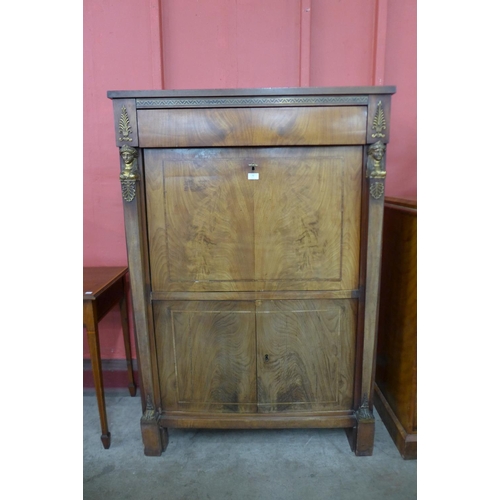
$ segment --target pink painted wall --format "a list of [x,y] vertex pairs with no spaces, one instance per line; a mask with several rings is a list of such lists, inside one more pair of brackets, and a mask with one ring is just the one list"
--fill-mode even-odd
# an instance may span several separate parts
[[[416,198],[416,0],[89,0],[84,0],[84,265],[124,265],[127,261],[121,196],[118,178],[118,154],[114,143],[112,105],[105,93],[109,90],[179,88],[220,88],[309,86],[397,85],[397,93],[393,98],[390,147],[387,156],[387,196]],[[118,311],[113,311],[101,322],[101,354],[104,359],[125,357]],[[84,334],[84,358],[90,357]]]
[[163,0],[162,6],[164,73],[165,88],[173,89],[190,88],[216,88],[277,87],[296,86],[298,82],[299,67],[300,15],[300,0],[222,0],[212,1],[186,0]]
[[[119,171],[119,158],[115,144],[112,105],[106,94],[111,89],[162,88],[154,78],[152,51],[152,43],[155,39],[152,26],[149,2],[132,0],[85,0],[83,21],[84,25],[84,88],[83,101],[84,105],[83,148],[84,153],[83,192],[84,207],[83,234],[84,243],[83,266],[110,266],[127,265],[127,260],[121,190],[118,179]],[[121,331],[119,310],[115,308],[99,323],[102,359],[118,358],[125,359],[125,353]],[[83,342],[84,358],[90,358],[85,332]]]
[[373,63],[373,50],[375,31],[375,0],[312,0],[311,19],[311,86],[361,86],[372,85],[371,78]]
[[416,0],[388,0],[387,40],[386,49],[385,78],[386,83],[393,82],[397,85],[397,92],[393,97],[391,108],[391,142],[387,151],[387,166],[388,172],[386,182],[387,195],[403,198],[417,199],[417,60],[417,28],[416,24],[417,12]]

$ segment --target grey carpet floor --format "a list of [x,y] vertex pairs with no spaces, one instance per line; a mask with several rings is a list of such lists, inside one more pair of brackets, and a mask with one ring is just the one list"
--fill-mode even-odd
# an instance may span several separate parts
[[219,500],[226,499],[249,500],[348,500],[412,500],[417,498],[417,460],[403,461],[377,413],[374,453],[372,457],[356,457],[351,451],[343,429],[243,430],[169,430],[169,446],[161,457],[144,457],[139,424],[141,413],[139,396],[132,398],[125,391],[106,392],[106,405],[112,446],[106,451],[100,441],[100,427],[96,400],[92,391],[83,392],[83,499],[88,500]]

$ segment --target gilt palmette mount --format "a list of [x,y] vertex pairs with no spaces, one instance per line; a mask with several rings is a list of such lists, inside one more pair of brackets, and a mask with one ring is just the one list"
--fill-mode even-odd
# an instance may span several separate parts
[[119,138],[120,141],[127,141],[131,142],[132,140],[131,136],[132,130],[126,107],[123,104],[121,112],[119,123],[119,129],[120,133]]
[[371,134],[372,138],[385,138],[386,134],[382,133],[387,128],[385,116],[381,100],[377,104],[377,109],[373,121],[372,128],[375,132]]

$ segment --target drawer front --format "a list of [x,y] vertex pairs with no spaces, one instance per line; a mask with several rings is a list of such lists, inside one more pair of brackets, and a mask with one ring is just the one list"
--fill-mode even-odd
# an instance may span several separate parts
[[363,106],[341,106],[343,107],[249,108],[197,109],[171,109],[137,110],[139,146],[143,148],[174,147],[178,148],[197,147],[260,146],[335,145],[365,145],[366,137],[367,108]]
[[152,292],[268,291],[287,290],[352,290],[358,288],[362,155],[362,147],[320,147],[314,148],[205,149],[195,150],[145,150],[145,169]]

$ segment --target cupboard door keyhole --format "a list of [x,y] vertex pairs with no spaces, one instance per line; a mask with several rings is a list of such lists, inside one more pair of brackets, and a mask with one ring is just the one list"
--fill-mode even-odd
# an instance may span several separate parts
[[269,356],[270,355],[266,354],[264,356],[264,362],[269,362]]

